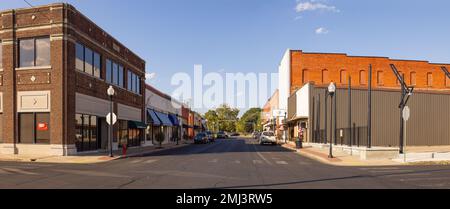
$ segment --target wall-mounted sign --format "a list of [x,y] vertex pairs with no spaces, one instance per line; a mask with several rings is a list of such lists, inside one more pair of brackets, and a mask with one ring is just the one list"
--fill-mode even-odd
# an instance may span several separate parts
[[48,131],[48,123],[39,122],[37,125],[37,130],[40,131]]

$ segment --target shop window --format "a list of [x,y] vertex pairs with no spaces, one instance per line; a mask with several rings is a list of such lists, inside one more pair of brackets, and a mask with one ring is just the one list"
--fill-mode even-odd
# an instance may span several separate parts
[[378,71],[377,74],[377,84],[380,86],[384,85],[384,72],[382,71]]
[[360,70],[359,77],[359,81],[360,85],[367,85],[367,75],[366,71],[362,70],[361,72]]
[[340,75],[340,83],[343,84],[348,84],[348,74],[346,70],[341,70]]
[[412,86],[416,86],[416,72],[411,72],[410,75],[410,85]]
[[22,67],[48,66],[50,65],[50,40],[47,36],[46,38],[37,38],[23,39],[19,40],[19,66]]
[[19,113],[19,142],[25,144],[50,144],[50,113]]
[[428,74],[427,72],[427,85],[428,87],[432,87],[433,85],[433,75],[430,71]]
[[309,71],[306,69],[305,68],[302,72],[302,83],[305,84],[308,82],[309,82]]
[[329,83],[330,82],[329,77],[329,71],[325,69],[326,70],[322,70],[322,83],[325,84]]
[[87,115],[81,114],[77,114],[75,115],[76,127],[76,137],[75,135],[76,141],[76,145],[77,149],[79,152],[96,150],[100,148],[101,146],[101,141],[99,135],[98,136],[99,131],[98,120],[99,120],[97,116]]

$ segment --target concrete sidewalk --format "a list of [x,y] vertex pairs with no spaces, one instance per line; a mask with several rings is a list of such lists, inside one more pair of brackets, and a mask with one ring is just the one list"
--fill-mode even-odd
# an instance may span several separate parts
[[[345,152],[341,151],[333,150],[333,158],[328,158],[329,153],[329,149],[323,149],[307,146],[302,149],[298,150],[296,149],[294,144],[284,144],[282,146],[288,149],[295,150],[299,154],[306,157],[331,165],[338,166],[369,166],[410,165],[433,165],[440,164],[445,165],[450,163],[450,154],[446,153],[446,149],[450,147],[419,147],[408,149],[407,155],[407,159],[406,164],[403,160],[402,154],[399,158],[393,159],[382,159],[366,160],[362,160],[357,156],[353,156]],[[436,150],[442,150],[441,153],[432,152],[428,153],[419,153],[425,150],[429,151]]]
[[193,144],[189,141],[184,141],[176,145],[175,143],[165,144],[162,145],[162,148],[159,148],[159,145],[144,147],[129,148],[125,156],[122,155],[122,150],[117,150],[113,152],[114,157],[109,157],[107,151],[96,152],[88,153],[82,153],[76,156],[55,156],[33,155],[10,155],[0,154],[0,161],[15,162],[29,162],[46,163],[69,164],[91,164],[100,163],[131,157],[141,156],[152,153],[164,150],[171,149],[179,148]]

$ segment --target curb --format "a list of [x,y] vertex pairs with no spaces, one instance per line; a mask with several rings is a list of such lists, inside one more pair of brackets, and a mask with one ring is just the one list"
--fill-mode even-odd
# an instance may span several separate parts
[[162,149],[158,149],[156,148],[152,150],[146,151],[141,152],[128,155],[123,156],[121,155],[116,158],[117,159],[112,159],[111,161],[117,160],[130,158],[135,157],[144,157],[144,155],[152,153],[155,153],[163,151],[168,150],[185,147],[191,145],[191,143],[186,143],[188,144],[182,144],[176,145],[169,147],[164,148]]

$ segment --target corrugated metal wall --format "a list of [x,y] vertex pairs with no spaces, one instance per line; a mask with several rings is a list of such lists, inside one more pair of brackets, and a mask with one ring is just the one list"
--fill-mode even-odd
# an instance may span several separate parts
[[[428,93],[414,93],[408,104],[411,110],[411,117],[407,125],[407,146],[423,146],[450,145],[450,95],[446,94]],[[395,147],[399,146],[400,110],[398,107],[401,95],[399,91],[379,90],[374,90],[372,94],[372,138],[373,146],[382,146]],[[339,137],[339,129],[343,129],[344,133],[343,144],[349,144],[350,134],[354,135],[352,144],[356,145],[358,141],[361,146],[367,145],[368,90],[352,90],[352,123],[356,128],[351,134],[348,122],[348,89],[338,89],[336,93],[337,107],[337,138],[338,144],[342,143]],[[325,87],[311,87],[311,98],[315,100],[315,113],[311,112],[311,121],[315,137],[312,141],[316,140],[320,141],[324,131],[324,115]],[[330,113],[330,97],[328,100],[328,136],[330,136]]]

